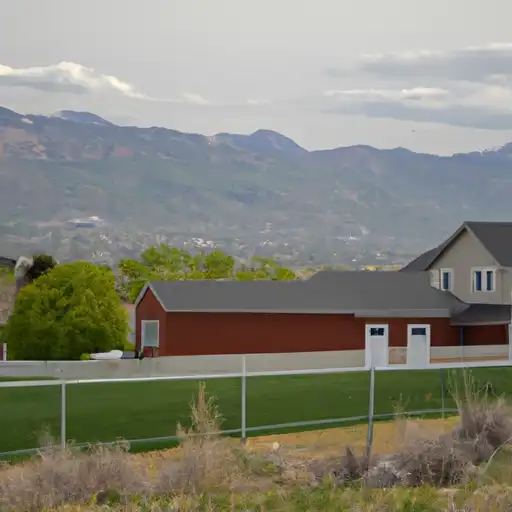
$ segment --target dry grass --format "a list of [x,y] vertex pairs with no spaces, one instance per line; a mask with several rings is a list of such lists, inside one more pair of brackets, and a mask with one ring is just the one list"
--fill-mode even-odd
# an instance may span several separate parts
[[[471,378],[467,374],[462,387],[453,386],[460,413],[460,422],[448,432],[445,424],[412,421],[402,418],[393,423],[377,425],[377,429],[393,427],[394,449],[383,446],[370,461],[358,454],[363,445],[348,448],[347,439],[338,438],[337,445],[330,446],[328,456],[305,446],[306,450],[293,449],[284,442],[276,450],[259,439],[243,447],[236,441],[213,434],[221,429],[222,419],[214,400],[206,398],[204,385],[200,385],[197,400],[191,404],[190,428],[177,425],[181,444],[172,456],[141,457],[127,452],[128,446],[120,444],[112,448],[91,447],[87,454],[70,446],[64,454],[50,437],[45,439],[38,457],[25,463],[0,469],[0,510],[99,510],[105,507],[122,510],[259,510],[416,510],[485,511],[512,509],[512,490],[501,483],[492,487],[493,471],[506,451],[502,449],[512,437],[512,413],[503,399],[491,400],[475,391]],[[361,440],[362,427],[353,427]],[[327,432],[316,439],[329,437]]]
[[272,481],[267,475],[269,464],[262,458],[253,455],[228,439],[208,433],[220,431],[222,419],[214,401],[205,397],[204,385],[201,383],[197,401],[191,404],[191,427],[187,429],[178,424],[178,435],[181,441],[178,458],[153,458],[150,463],[127,452],[129,445],[121,443],[113,447],[92,446],[85,453],[70,446],[64,453],[54,440],[45,435],[37,458],[21,464],[0,469],[0,510],[16,510],[37,511],[54,508],[72,503],[119,503],[125,505],[136,495],[146,504],[157,497],[170,494],[181,496],[194,496],[213,488],[221,488],[232,492],[266,487]]

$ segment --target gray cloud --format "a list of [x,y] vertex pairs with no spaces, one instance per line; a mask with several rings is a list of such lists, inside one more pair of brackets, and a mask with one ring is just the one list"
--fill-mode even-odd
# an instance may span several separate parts
[[433,79],[454,81],[485,82],[492,82],[503,83],[512,77],[512,43],[497,43],[478,47],[470,47],[446,51],[426,51],[374,54],[364,55],[351,66],[327,69],[327,74],[333,77],[343,77],[366,76],[395,80],[404,80]]
[[[512,42],[445,51],[422,51],[364,55],[349,67],[328,70],[329,76],[343,78],[351,83],[364,83],[366,87],[327,91],[321,111],[342,114],[357,114],[370,117],[423,122],[432,122],[461,127],[494,130],[512,130]],[[393,84],[393,88],[383,88],[381,84]]]
[[351,115],[361,115],[374,118],[385,118],[406,121],[437,123],[453,126],[491,130],[512,130],[512,111],[481,107],[481,106],[450,105],[439,107],[432,107],[428,108],[416,105],[406,104],[394,100],[376,101],[370,100],[365,102],[357,101],[331,108],[322,109],[324,113]]

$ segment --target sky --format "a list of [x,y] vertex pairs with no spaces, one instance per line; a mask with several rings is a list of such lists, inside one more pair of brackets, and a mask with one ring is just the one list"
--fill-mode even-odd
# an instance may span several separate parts
[[251,133],[258,129],[271,129],[287,135],[308,149],[320,149],[366,143],[380,148],[405,147],[415,151],[443,154],[491,148],[512,141],[512,4],[511,0],[187,0],[45,0],[3,1],[0,25],[0,104],[22,113],[51,114],[62,109],[93,112],[119,124],[164,127],[210,135],[220,132]]

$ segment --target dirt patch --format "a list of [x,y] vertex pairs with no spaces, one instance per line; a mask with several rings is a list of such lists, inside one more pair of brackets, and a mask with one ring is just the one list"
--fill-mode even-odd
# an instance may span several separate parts
[[[253,438],[248,441],[248,447],[256,451],[271,449],[274,443],[279,443],[281,449],[300,452],[312,457],[339,454],[341,447],[350,446],[358,450],[364,450],[367,442],[367,424],[348,427],[269,436]],[[373,448],[373,453],[388,453],[396,450],[406,437],[430,437],[447,432],[457,424],[458,418],[451,418],[446,420],[439,419],[423,420],[401,420],[376,424],[374,429]]]
[[[363,451],[366,445],[367,433],[367,425],[357,425],[355,426],[311,431],[288,434],[280,434],[250,438],[247,443],[248,449],[257,452],[268,452],[273,449],[275,443],[279,444],[279,449],[287,453],[307,458],[318,458],[333,455],[339,455],[341,450],[348,445],[359,451]],[[458,423],[458,417],[452,417],[448,419],[402,420],[390,422],[376,423],[374,431],[373,453],[389,453],[395,451],[408,438],[430,438],[435,437],[452,429]],[[170,449],[133,455],[134,458],[147,461],[148,458],[168,458],[179,457],[181,452],[179,448]],[[233,444],[239,441],[233,439]]]

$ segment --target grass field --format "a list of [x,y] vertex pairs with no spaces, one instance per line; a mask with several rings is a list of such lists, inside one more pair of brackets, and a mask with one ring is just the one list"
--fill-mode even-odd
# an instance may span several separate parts
[[[118,439],[137,439],[175,435],[177,422],[187,423],[190,402],[197,393],[198,383],[194,381],[75,384],[67,386],[67,438],[79,442],[114,441]],[[249,378],[247,384],[247,426],[252,427],[301,421],[310,421],[334,418],[344,418],[368,414],[369,373],[349,373],[332,375],[257,377]],[[43,429],[48,429],[57,437],[60,431],[60,386],[0,388],[0,452],[38,447],[38,437]],[[375,414],[393,413],[397,408],[406,411],[441,408],[442,399],[441,374],[439,370],[383,372],[376,374]],[[241,382],[237,379],[216,379],[206,383],[207,393],[216,397],[224,418],[223,429],[241,428]],[[512,368],[479,368],[472,372],[481,388],[489,381],[495,394],[512,393]],[[446,408],[455,407],[449,395],[445,399]],[[261,430],[252,434],[278,433],[273,430]],[[149,445],[145,444],[139,448],[147,449]],[[450,380],[446,370],[446,381]]]

